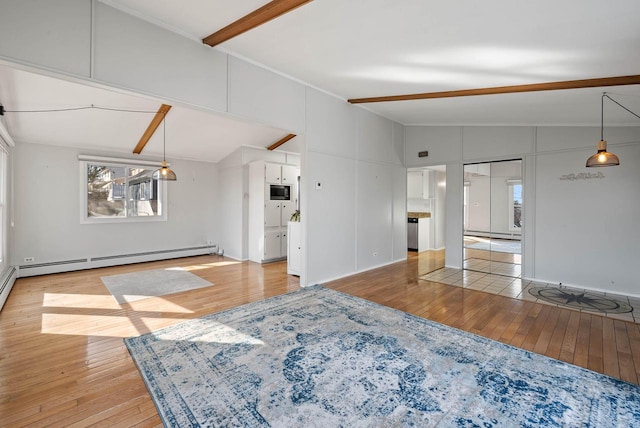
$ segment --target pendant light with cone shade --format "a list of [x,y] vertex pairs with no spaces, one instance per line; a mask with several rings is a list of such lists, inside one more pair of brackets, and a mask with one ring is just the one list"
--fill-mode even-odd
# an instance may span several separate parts
[[166,162],[166,128],[165,124],[166,120],[166,113],[162,120],[163,126],[163,159],[161,167],[153,173],[152,178],[156,180],[169,181],[176,181],[177,177],[175,173],[168,166]]
[[620,164],[618,156],[612,153],[607,151],[607,143],[604,139],[603,133],[604,123],[604,101],[605,97],[640,119],[640,116],[622,105],[613,99],[605,92],[602,94],[601,101],[601,139],[598,143],[597,149],[597,153],[589,157],[586,163],[586,167],[593,167],[616,166]]

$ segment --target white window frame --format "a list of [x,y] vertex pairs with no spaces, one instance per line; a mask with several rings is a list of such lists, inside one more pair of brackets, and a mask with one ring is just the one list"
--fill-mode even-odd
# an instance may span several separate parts
[[7,215],[9,214],[7,211],[7,186],[9,177],[8,173],[9,159],[9,154],[8,149],[5,145],[1,137],[0,138],[0,219],[0,267],[4,268],[6,264],[7,244],[7,237],[8,233],[7,226]]
[[[508,211],[509,231],[514,232],[521,232],[522,228],[514,226],[514,204],[513,189],[516,184],[522,186],[522,179],[507,179],[508,199]],[[523,210],[524,202],[521,206],[521,223],[524,223],[524,214]],[[522,191],[524,194],[524,187]]]
[[468,230],[469,220],[469,197],[471,182],[466,180],[463,183],[463,228],[465,231]]
[[167,201],[168,195],[166,182],[158,179],[158,209],[161,215],[153,216],[105,217],[89,217],[87,213],[88,197],[87,168],[88,164],[97,164],[107,166],[131,168],[140,168],[147,169],[160,167],[161,163],[157,162],[115,158],[100,157],[81,155],[79,157],[80,203],[80,224],[87,224],[129,223],[142,222],[150,222],[167,221],[168,217]]

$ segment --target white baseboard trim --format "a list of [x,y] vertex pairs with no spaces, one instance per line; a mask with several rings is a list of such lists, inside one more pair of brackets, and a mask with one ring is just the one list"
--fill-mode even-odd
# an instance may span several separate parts
[[313,284],[309,283],[303,287],[306,287],[326,283],[344,278],[372,270],[391,265],[397,263],[407,261],[406,257],[400,259],[377,265],[354,271],[350,273],[316,281]]

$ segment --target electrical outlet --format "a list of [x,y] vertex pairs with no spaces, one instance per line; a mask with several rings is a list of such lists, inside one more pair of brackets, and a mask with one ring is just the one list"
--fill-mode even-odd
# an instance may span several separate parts
[[373,256],[376,257],[378,256],[378,252],[373,252]]
[[25,257],[24,260],[24,262],[28,263],[30,262],[34,262],[35,260],[35,258],[33,257]]
[[212,245],[213,243],[213,241],[212,240],[208,240],[207,243],[207,245]]

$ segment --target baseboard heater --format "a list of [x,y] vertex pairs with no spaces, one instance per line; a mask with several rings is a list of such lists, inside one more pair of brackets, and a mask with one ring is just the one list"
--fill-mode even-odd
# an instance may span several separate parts
[[10,266],[3,274],[0,280],[0,310],[1,310],[8,297],[10,292],[17,277],[17,270],[14,266]]
[[207,254],[211,252],[213,246],[195,246],[195,247],[161,250],[93,257],[80,259],[75,259],[40,263],[24,265],[19,266],[18,277],[24,277],[79,270],[151,261]]
[[521,232],[490,232],[471,230],[464,230],[464,236],[491,238],[503,239],[508,240],[517,240],[517,241],[521,240]]
[[194,247],[177,249],[169,250],[161,250],[145,252],[116,255],[110,256],[96,257],[89,259],[92,261],[97,261],[118,259],[125,258],[153,255],[172,253],[187,251],[200,250],[209,250],[210,247],[206,246],[201,246],[199,247]]

